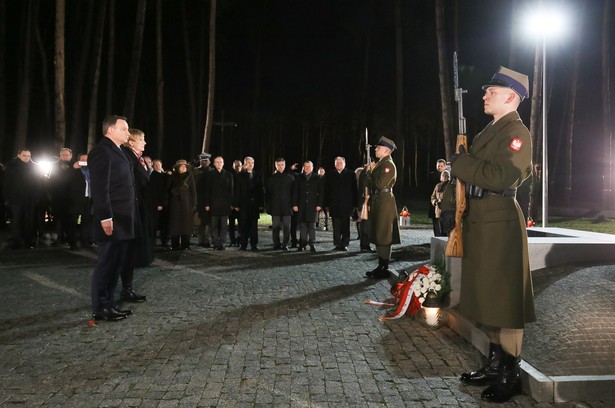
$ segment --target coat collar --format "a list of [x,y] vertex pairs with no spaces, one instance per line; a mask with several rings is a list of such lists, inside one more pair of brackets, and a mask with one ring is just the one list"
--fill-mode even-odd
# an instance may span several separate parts
[[484,147],[499,131],[512,122],[520,120],[520,116],[516,110],[505,115],[496,122],[491,122],[477,135],[475,137],[471,147],[474,152]]

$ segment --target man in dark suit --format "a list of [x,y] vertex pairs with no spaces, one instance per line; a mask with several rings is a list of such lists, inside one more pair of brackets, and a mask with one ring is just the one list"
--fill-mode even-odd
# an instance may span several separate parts
[[[68,212],[70,216],[70,228],[74,229],[73,236],[79,235],[82,248],[89,248],[93,247],[92,228],[91,186],[89,171],[87,164],[87,154],[79,154],[78,161],[74,163],[69,180],[68,194],[69,200]],[[71,249],[76,249],[75,243],[71,243]]]
[[205,211],[209,213],[212,221],[211,227],[214,250],[224,250],[228,228],[228,222],[229,214],[232,210],[234,190],[234,177],[232,173],[224,169],[224,159],[220,156],[214,157],[214,171],[210,172],[209,178],[204,195],[205,205]]
[[156,158],[153,162],[153,169],[154,169],[150,175],[150,185],[152,193],[153,207],[154,212],[153,216],[154,232],[159,231],[160,244],[164,247],[168,247],[169,243],[168,225],[169,221],[168,212],[168,201],[167,194],[170,181],[170,176],[163,168],[162,161]]
[[329,207],[329,213],[332,217],[333,233],[333,239],[336,250],[346,251],[350,240],[350,216],[357,203],[357,187],[356,178],[354,172],[346,168],[345,158],[339,156],[335,158],[335,171],[329,173],[325,181],[325,207]]
[[257,251],[258,237],[258,220],[260,216],[260,212],[264,206],[264,183],[261,175],[253,171],[254,165],[254,159],[246,156],[241,173],[237,179],[237,184],[235,187],[235,211],[239,211],[239,221],[241,245],[241,250],[247,250],[248,240],[251,246],[251,250]]
[[131,240],[135,238],[136,212],[136,203],[133,170],[130,162],[119,146],[127,142],[130,135],[126,117],[114,116],[105,117],[102,127],[104,138],[88,153],[88,166],[90,173],[93,210],[94,237],[98,243],[98,257],[92,279],[92,297],[93,319],[115,321],[126,318],[132,312],[119,310],[114,300],[113,293],[118,280],[119,272],[126,259]]
[[43,188],[42,177],[37,167],[31,160],[31,153],[29,149],[23,148],[18,151],[17,157],[8,162],[4,172],[3,183],[3,189],[4,197],[11,214],[11,227],[14,243],[14,248],[33,248],[35,244],[36,238],[35,223],[36,219],[36,209],[42,195]]
[[[272,217],[272,238],[275,250],[282,250],[287,251],[290,238],[290,233],[292,209],[292,196],[294,181],[293,175],[285,172],[286,161],[282,158],[278,158],[275,162],[276,172],[267,180],[267,204],[268,210]],[[280,229],[282,229],[283,237],[282,242],[280,242]]]
[[293,195],[293,210],[297,217],[297,222],[300,226],[300,239],[298,251],[304,251],[309,244],[311,252],[317,252],[314,245],[315,239],[315,224],[318,212],[322,209],[324,198],[324,187],[321,178],[313,172],[314,167],[312,161],[304,161],[303,173],[296,178]]

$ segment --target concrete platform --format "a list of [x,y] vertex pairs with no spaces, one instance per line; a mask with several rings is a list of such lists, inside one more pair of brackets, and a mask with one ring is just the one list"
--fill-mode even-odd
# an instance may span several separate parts
[[[615,236],[611,235],[557,228],[543,228],[536,227],[528,229],[530,257],[530,265],[533,276],[538,322],[526,326],[522,366],[524,391],[537,401],[552,402],[562,402],[592,399],[615,401],[615,313]],[[447,267],[451,274],[451,306],[449,313],[448,325],[485,355],[488,348],[488,340],[484,333],[461,315],[457,310],[461,275],[461,258],[444,258],[444,251],[447,239],[438,237],[431,240],[431,259],[446,259]]]

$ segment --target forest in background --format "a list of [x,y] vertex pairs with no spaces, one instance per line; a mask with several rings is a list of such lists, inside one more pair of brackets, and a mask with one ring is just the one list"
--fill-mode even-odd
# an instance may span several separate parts
[[[218,1],[215,16],[215,83],[209,84],[212,1],[186,0],[0,0],[0,149],[3,163],[15,155],[17,147],[30,146],[35,158],[55,154],[62,144],[78,152],[85,151],[101,137],[100,124],[105,113],[128,115],[130,125],[146,131],[147,155],[162,158],[168,168],[179,158],[192,159],[201,151],[206,123],[208,85],[215,85],[208,151],[225,156],[227,162],[250,155],[256,158],[258,171],[270,173],[275,157],[284,156],[289,163],[308,160],[331,169],[335,155],[345,155],[350,168],[364,162],[364,134],[367,127],[373,144],[382,133],[393,134],[400,149],[394,154],[400,175],[397,187],[404,194],[431,189],[429,175],[437,158],[450,156],[458,126],[452,88],[452,54],[459,53],[460,85],[468,91],[463,100],[470,139],[490,120],[482,112],[481,87],[501,64],[530,75],[532,99],[523,103],[520,112],[534,139],[535,163],[540,164],[541,60],[537,42],[524,37],[522,10],[540,1],[528,0],[383,1],[371,0],[260,1],[232,0]],[[611,192],[612,148],[610,65],[613,59],[609,41],[612,36],[610,0],[555,1],[574,11],[568,37],[549,43],[547,57],[550,198],[557,203],[588,202],[603,207],[612,202],[603,191]],[[58,96],[57,25],[64,24],[63,95]]]

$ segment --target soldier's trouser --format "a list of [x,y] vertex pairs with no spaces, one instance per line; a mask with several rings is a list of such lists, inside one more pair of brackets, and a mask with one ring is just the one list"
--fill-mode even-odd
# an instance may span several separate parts
[[521,354],[522,346],[523,329],[499,328],[492,327],[488,328],[484,328],[491,342],[501,345],[503,350],[514,356],[518,356]]
[[390,260],[391,257],[392,247],[391,245],[376,245],[376,250],[378,257],[386,260]]

